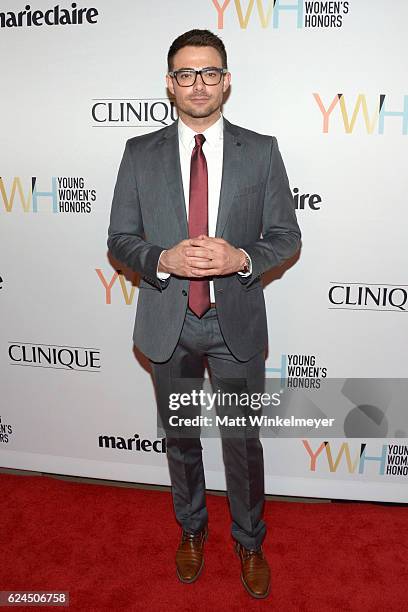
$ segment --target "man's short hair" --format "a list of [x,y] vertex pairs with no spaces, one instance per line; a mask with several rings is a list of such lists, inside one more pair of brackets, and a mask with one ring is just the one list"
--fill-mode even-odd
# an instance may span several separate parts
[[223,42],[219,37],[208,30],[194,29],[184,33],[175,39],[169,49],[167,58],[169,71],[173,70],[173,59],[176,53],[182,48],[187,46],[208,47],[212,47],[218,51],[221,57],[222,65],[223,68],[227,68],[227,53]]

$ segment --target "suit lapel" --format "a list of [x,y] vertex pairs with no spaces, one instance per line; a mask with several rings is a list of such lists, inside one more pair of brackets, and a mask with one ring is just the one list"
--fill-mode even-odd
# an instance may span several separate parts
[[161,148],[160,153],[166,179],[170,196],[170,202],[174,209],[175,214],[180,226],[182,238],[188,238],[188,229],[187,218],[182,179],[180,161],[178,135],[178,122],[176,121],[167,129],[160,144]]
[[242,156],[241,153],[241,143],[238,138],[239,130],[224,118],[223,169],[219,204],[215,236],[222,237],[231,208],[237,186],[237,182],[242,170],[241,165]]

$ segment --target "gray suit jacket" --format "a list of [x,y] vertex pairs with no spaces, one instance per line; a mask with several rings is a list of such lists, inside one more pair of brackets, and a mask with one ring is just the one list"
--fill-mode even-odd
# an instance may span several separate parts
[[[248,278],[235,274],[214,278],[217,312],[222,333],[230,350],[238,360],[245,361],[267,347],[267,324],[261,275],[290,257],[299,249],[301,236],[295,213],[293,200],[284,166],[275,137],[265,136],[231,124],[224,117],[224,138],[223,171],[216,234],[235,246],[244,248],[252,259],[252,274]],[[169,359],[179,339],[187,307],[189,279],[172,276],[164,283],[155,276],[160,253],[188,237],[188,228],[179,157],[177,121],[171,125],[156,132],[129,139],[126,144],[115,187],[108,233],[108,246],[113,256],[141,275],[133,339],[137,347],[152,361],[162,362]]]

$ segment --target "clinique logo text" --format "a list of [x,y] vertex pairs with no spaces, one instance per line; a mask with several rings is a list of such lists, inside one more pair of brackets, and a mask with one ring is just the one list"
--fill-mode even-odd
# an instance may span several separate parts
[[328,294],[330,308],[360,310],[375,310],[386,311],[407,312],[408,292],[408,286],[386,285],[347,283],[349,284],[332,282]]
[[163,127],[169,125],[177,119],[177,111],[173,102],[167,98],[159,99],[141,98],[143,99],[94,99],[91,110],[92,119],[94,123],[93,127],[143,127]]
[[93,348],[51,345],[27,343],[15,342],[10,342],[8,350],[11,365],[15,365],[59,369],[63,369],[73,371],[86,371],[91,372],[100,371],[101,367],[100,362],[100,350]]

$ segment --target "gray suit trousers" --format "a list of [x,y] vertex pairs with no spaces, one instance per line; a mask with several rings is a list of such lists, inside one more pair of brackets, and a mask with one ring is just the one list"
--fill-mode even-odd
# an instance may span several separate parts
[[[178,343],[170,359],[164,362],[151,362],[159,416],[166,433],[167,453],[176,518],[184,529],[194,533],[200,531],[207,523],[208,518],[205,497],[205,481],[199,428],[188,429],[172,428],[169,424],[169,417],[175,414],[179,417],[193,417],[202,414],[201,406],[182,407],[175,412],[169,409],[169,395],[173,393],[199,391],[203,384],[205,367],[208,367],[213,393],[219,395],[223,393],[259,393],[264,391],[265,357],[263,350],[248,361],[237,361],[226,345],[219,326],[216,308],[211,308],[200,320],[188,308]],[[264,475],[263,452],[258,429],[249,426],[232,428],[220,426],[220,430],[229,504],[232,518],[232,537],[247,548],[258,548],[265,537],[266,527],[262,517],[264,502]],[[247,416],[252,409],[238,403],[222,402],[215,407],[219,418],[226,415],[230,417]]]

